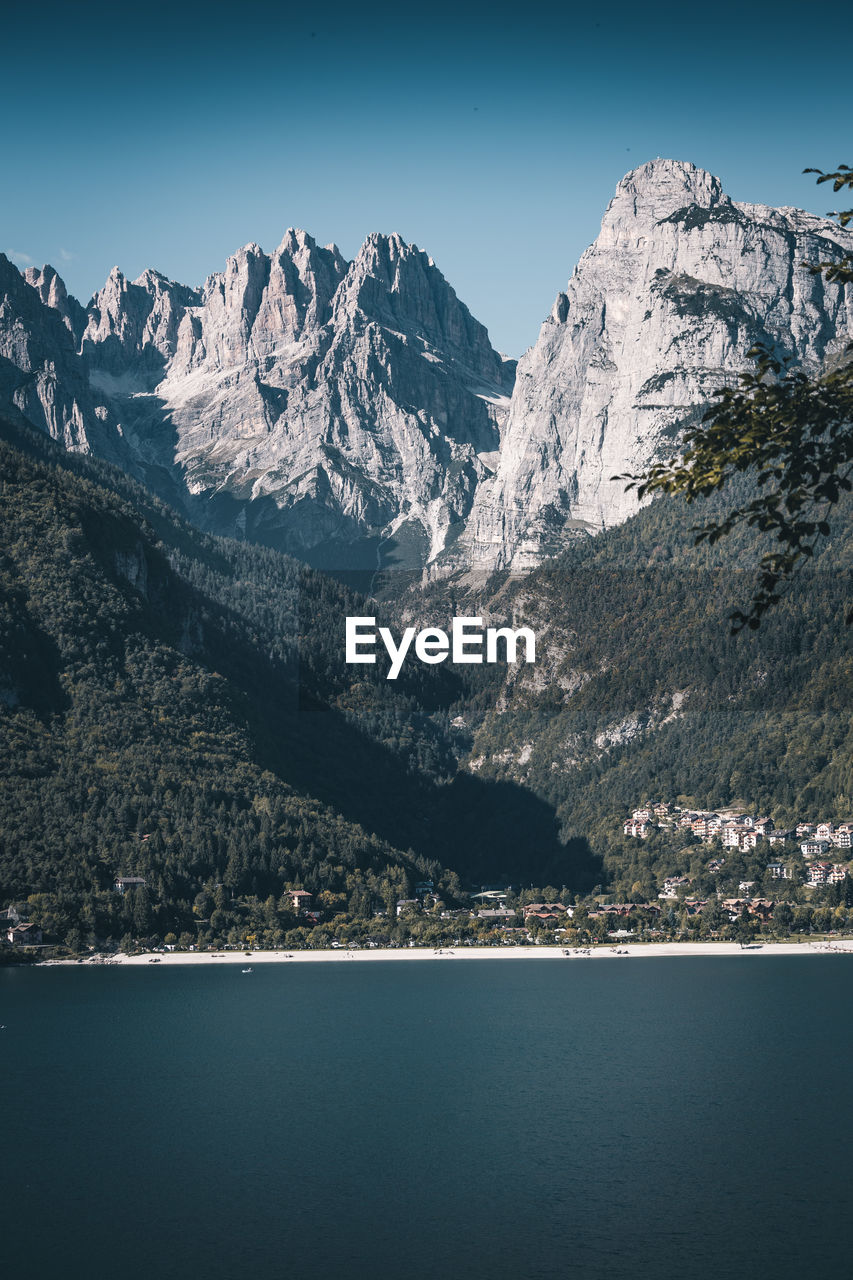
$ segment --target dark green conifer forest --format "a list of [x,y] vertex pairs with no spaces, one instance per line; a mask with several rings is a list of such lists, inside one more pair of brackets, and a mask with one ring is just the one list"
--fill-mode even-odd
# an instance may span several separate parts
[[[853,660],[845,617],[851,605],[849,514],[841,509],[815,563],[800,573],[758,631],[730,635],[729,615],[748,599],[760,550],[748,529],[718,547],[694,546],[695,514],[669,498],[523,578],[458,576],[425,589],[384,584],[384,602],[365,601],[339,583],[274,551],[200,534],[129,478],[105,464],[69,455],[19,422],[5,420],[0,434],[0,905],[20,903],[51,939],[72,947],[173,936],[182,945],[254,939],[269,945],[325,945],[340,927],[384,913],[391,929],[397,902],[427,880],[448,909],[487,881],[653,901],[663,877],[700,864],[688,842],[627,840],[621,822],[640,803],[660,799],[707,807],[737,804],[784,822],[853,818]],[[487,613],[490,625],[530,625],[537,633],[536,667],[429,667],[409,659],[396,683],[385,680],[387,665],[348,667],[344,661],[344,617],[367,612],[392,625],[447,625],[454,614]],[[316,928],[294,912],[288,888],[310,891],[321,921]],[[141,877],[146,885],[120,895],[113,886],[120,875]]]

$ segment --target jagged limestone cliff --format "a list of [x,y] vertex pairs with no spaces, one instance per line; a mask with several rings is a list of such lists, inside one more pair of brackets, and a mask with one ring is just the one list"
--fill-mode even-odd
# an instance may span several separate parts
[[677,441],[680,428],[702,415],[717,389],[748,365],[748,349],[760,340],[811,371],[844,348],[853,327],[853,293],[810,273],[807,265],[853,252],[853,236],[811,213],[732,202],[712,175],[690,164],[660,159],[635,170],[620,182],[595,243],[587,250],[519,368],[501,356],[428,256],[395,235],[371,235],[349,264],[334,246],[320,247],[303,231],[289,230],[274,253],[247,244],[197,291],[150,270],[131,283],[116,269],[84,310],[51,268],[21,274],[0,260],[0,398],[71,449],[90,450],[119,462],[206,528],[275,545],[323,567],[436,566],[530,567],[577,535],[616,524],[636,511],[636,495],[613,477],[642,469]]
[[120,435],[105,399],[92,392],[85,366],[78,357],[73,318],[82,319],[83,311],[73,299],[69,299],[62,282],[50,267],[41,272],[28,271],[26,278],[0,253],[0,407],[19,415],[73,452],[93,452],[120,462]]
[[320,249],[306,232],[289,230],[274,254],[248,244],[195,294],[149,271],[131,286],[116,271],[94,300],[82,342],[94,384],[120,408],[125,433],[155,484],[158,471],[181,479],[193,517],[206,526],[285,547],[318,564],[341,566],[395,561],[420,565],[441,552],[469,516],[478,483],[489,473],[481,457],[498,451],[500,424],[508,406],[513,366],[493,352],[485,329],[472,317],[428,257],[396,236],[371,235],[351,264],[332,246]]
[[829,221],[795,209],[776,209],[730,201],[713,175],[686,163],[658,159],[625,176],[604,216],[600,236],[582,257],[564,293],[560,293],[535,345],[521,360],[495,480],[480,487],[472,525],[474,562],[528,567],[557,550],[580,530],[596,531],[626,519],[637,509],[637,498],[615,475],[643,470],[660,452],[671,448],[681,426],[701,415],[720,386],[748,365],[747,351],[762,341],[811,371],[844,346],[853,327],[853,293],[811,274],[805,264],[836,259],[853,249],[853,237]]

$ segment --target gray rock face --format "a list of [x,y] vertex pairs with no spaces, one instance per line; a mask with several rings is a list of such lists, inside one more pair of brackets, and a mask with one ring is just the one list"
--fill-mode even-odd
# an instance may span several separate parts
[[28,270],[26,279],[6,257],[0,253],[0,406],[13,414],[18,414],[73,452],[95,452],[117,463],[125,461],[118,425],[103,397],[93,394],[85,367],[78,357],[74,329],[84,318],[83,308],[67,295],[63,282],[50,267],[41,272]]
[[[177,350],[178,327],[187,308],[199,301],[196,291],[170,281],[159,272],[147,270],[134,282],[128,282],[116,266],[103,287],[89,303],[87,322],[82,335],[82,351],[96,375],[94,381],[109,389],[154,389]],[[111,378],[118,380],[114,387]]]
[[24,271],[24,280],[35,289],[40,299],[45,305],[59,311],[66,325],[78,343],[87,322],[87,312],[73,296],[69,295],[62,279],[51,266],[47,265],[40,269],[31,266]]
[[254,243],[242,249],[195,294],[150,271],[131,285],[116,270],[93,301],[82,344],[94,385],[114,402],[149,483],[167,472],[183,486],[194,518],[210,528],[275,544],[325,566],[342,567],[387,563],[422,564],[447,548],[470,514],[477,485],[490,472],[480,457],[498,450],[501,424],[508,407],[513,367],[493,352],[485,329],[474,320],[428,257],[396,236],[371,235],[353,263],[347,264],[334,246],[319,248],[307,233],[291,230],[269,257]]
[[613,476],[642,470],[671,448],[681,427],[701,416],[718,388],[748,366],[747,350],[760,340],[812,370],[845,345],[853,328],[853,294],[809,273],[803,262],[834,261],[853,249],[853,238],[832,222],[800,211],[731,202],[711,174],[680,162],[659,159],[625,176],[606,212],[599,237],[585,254],[542,328],[538,342],[519,362],[516,386],[496,476],[480,489],[470,532],[474,562],[526,568],[558,550],[581,530],[595,531],[629,517],[637,508],[637,496]]
[[531,566],[575,537],[626,519],[638,501],[614,476],[642,470],[673,446],[686,423],[698,420],[720,386],[748,366],[747,350],[760,340],[811,371],[844,347],[853,330],[853,291],[829,285],[802,265],[853,253],[853,235],[810,213],[731,202],[713,176],[688,164],[659,159],[625,176],[605,214],[600,235],[583,257],[519,368],[501,357],[429,257],[395,235],[371,235],[351,264],[301,231],[289,230],[273,254],[247,244],[197,291],[149,270],[132,283],[116,268],[84,311],[51,268],[21,273],[0,257],[0,398],[71,449],[92,450],[123,465],[205,528],[278,546],[323,567]]

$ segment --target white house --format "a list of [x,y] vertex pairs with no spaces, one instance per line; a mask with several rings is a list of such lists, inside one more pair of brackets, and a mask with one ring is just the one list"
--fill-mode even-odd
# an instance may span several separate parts
[[146,886],[146,882],[145,878],[137,876],[117,876],[114,883],[114,888],[116,892],[123,894],[129,890],[141,888]]
[[815,858],[821,858],[829,849],[829,842],[814,839],[810,839],[802,842],[800,846],[803,857],[808,859]]

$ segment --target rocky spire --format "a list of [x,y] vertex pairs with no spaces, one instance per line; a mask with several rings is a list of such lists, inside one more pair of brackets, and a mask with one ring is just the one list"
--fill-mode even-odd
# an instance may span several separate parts
[[214,531],[256,538],[327,566],[444,563],[529,566],[577,536],[623,520],[636,510],[636,496],[612,477],[641,470],[672,447],[684,426],[699,419],[718,388],[748,365],[747,350],[759,340],[812,371],[842,349],[853,331],[853,291],[829,284],[802,265],[853,253],[853,235],[810,213],[733,202],[710,173],[684,162],[656,159],[625,175],[604,215],[600,232],[558,297],[536,343],[517,366],[502,359],[430,257],[395,234],[369,236],[352,262],[291,227],[271,254],[250,242],[196,291],[149,270],[130,283],[116,267],[84,316],[52,268],[21,274],[0,260],[0,394],[59,440],[115,457]]
[[86,312],[77,300],[68,294],[65,283],[52,266],[46,265],[39,269],[31,266],[24,271],[24,279],[35,290],[43,303],[59,312],[78,343],[86,322]]
[[176,351],[179,325],[187,308],[199,302],[196,291],[172,281],[157,271],[147,270],[130,283],[116,265],[112,270],[103,288],[95,294],[88,307],[88,321],[82,339],[82,352],[88,356],[93,369],[117,377],[126,377],[141,390],[156,385]]
[[603,218],[600,235],[584,255],[545,323],[536,344],[519,363],[516,387],[496,476],[478,494],[471,541],[476,562],[527,566],[560,549],[572,536],[619,522],[637,510],[637,498],[615,475],[643,471],[651,461],[671,449],[682,428],[702,415],[717,389],[750,364],[746,353],[756,341],[768,343],[812,371],[845,343],[853,328],[853,293],[812,275],[804,263],[836,259],[853,248],[853,237],[829,221],[799,212],[731,202],[713,175],[683,162],[657,159],[623,178]]
[[63,283],[51,267],[28,271],[25,278],[5,256],[0,253],[0,407],[13,414],[20,413],[25,419],[73,452],[95,452],[116,462],[124,458],[114,417],[102,397],[92,393],[85,366],[77,354],[71,320],[79,304],[68,297]]

